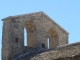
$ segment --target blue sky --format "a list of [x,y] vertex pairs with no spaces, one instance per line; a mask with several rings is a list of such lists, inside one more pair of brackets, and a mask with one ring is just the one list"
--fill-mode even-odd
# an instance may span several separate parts
[[[44,12],[57,23],[61,26],[67,31],[69,32],[69,43],[78,42],[80,41],[80,26],[79,28],[80,24],[80,0],[1,0],[0,3],[0,20],[6,17],[11,16],[23,14],[35,12],[42,11]],[[0,21],[0,31],[1,29],[0,34],[1,39],[2,41],[2,21]],[[0,43],[0,47],[1,49],[1,45]],[[1,55],[1,50],[0,53]],[[1,41],[0,42],[1,44]]]

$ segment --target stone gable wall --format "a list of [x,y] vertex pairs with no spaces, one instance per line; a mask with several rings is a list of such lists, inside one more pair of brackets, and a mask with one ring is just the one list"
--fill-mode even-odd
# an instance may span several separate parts
[[3,22],[3,30],[2,45],[2,57],[3,55],[2,59],[4,60],[7,59],[5,60],[10,60],[16,56],[17,56],[21,55],[23,50],[24,50],[24,28],[26,28],[27,32],[27,40],[28,38],[27,44],[28,42],[28,47],[36,48],[40,49],[44,48],[42,46],[43,43],[45,45],[45,49],[47,49],[48,45],[47,39],[49,38],[50,40],[50,48],[53,48],[60,45],[67,44],[68,42],[68,33],[60,27],[46,15],[42,12],[36,12],[38,13],[24,14],[25,15],[11,16],[3,19],[4,24]]

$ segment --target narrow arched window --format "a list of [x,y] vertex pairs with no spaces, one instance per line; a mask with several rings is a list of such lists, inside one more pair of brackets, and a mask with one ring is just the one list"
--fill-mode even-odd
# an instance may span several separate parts
[[50,39],[48,37],[47,42],[47,48],[49,49],[50,44],[48,43],[50,43]]
[[27,46],[27,31],[25,27],[24,30],[24,46]]

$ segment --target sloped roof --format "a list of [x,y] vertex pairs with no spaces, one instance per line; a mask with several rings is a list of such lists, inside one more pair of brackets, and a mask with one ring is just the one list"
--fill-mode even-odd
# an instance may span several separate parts
[[[78,43],[66,44],[66,45],[57,46],[56,48],[53,48],[49,50],[35,56],[29,60],[48,60],[51,59],[52,60],[53,59],[53,60],[65,60],[66,59],[67,60],[68,58],[72,58],[70,60],[78,60],[77,58],[79,58],[80,59],[80,42],[77,42]],[[51,58],[52,58],[52,59]],[[75,59],[74,59],[75,58]]]
[[44,15],[50,20],[56,24],[59,28],[68,34],[70,34],[58,24],[46,14],[42,11],[38,12],[34,12],[34,13],[23,14],[14,16],[10,16],[2,19],[2,21],[7,20],[10,18],[14,18],[19,17],[31,15],[43,14]]
[[[66,60],[64,59],[68,60],[66,59],[71,58],[71,60],[74,58],[76,58],[73,60],[77,60],[77,58],[80,58],[80,42],[75,42],[77,43],[67,44],[63,45],[55,47],[55,48],[50,49],[41,51],[42,50],[37,51],[39,50],[33,52],[32,54],[32,52],[23,54],[17,57],[18,58],[11,59],[14,60],[26,60],[24,59],[29,60],[27,59],[32,60],[53,60],[51,59],[56,60]],[[36,55],[36,53],[37,53],[37,54]]]

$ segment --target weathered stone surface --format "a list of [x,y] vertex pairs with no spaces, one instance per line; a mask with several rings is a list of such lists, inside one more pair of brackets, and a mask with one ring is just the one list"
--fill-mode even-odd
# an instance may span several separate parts
[[34,49],[32,52],[28,53],[30,52],[26,52],[26,53],[21,55],[16,58],[12,59],[13,60],[79,60],[80,58],[80,41],[79,43],[75,43],[67,45],[58,46],[54,48],[50,49],[46,50],[48,49],[41,49],[43,50],[38,49],[40,50]]
[[[37,13],[25,14],[16,16],[12,16],[2,19],[4,21],[3,24],[3,29],[2,44],[2,60],[10,60],[14,58],[19,56],[20,55],[24,54],[23,51],[25,50],[24,47],[24,28],[26,28],[27,34],[27,41],[28,47],[36,48],[37,49],[42,49],[40,50],[45,49],[49,48],[48,47],[48,42],[47,43],[48,38],[50,42],[49,43],[50,43],[49,47],[52,48],[53,48],[60,45],[67,44],[68,42],[68,32],[67,32],[56,23],[45,14],[46,13],[40,12],[35,12]],[[44,48],[43,46],[44,44]]]
[[74,43],[72,44],[59,46],[55,48],[49,50],[37,55],[30,59],[31,60],[80,60],[80,42],[78,43]]

